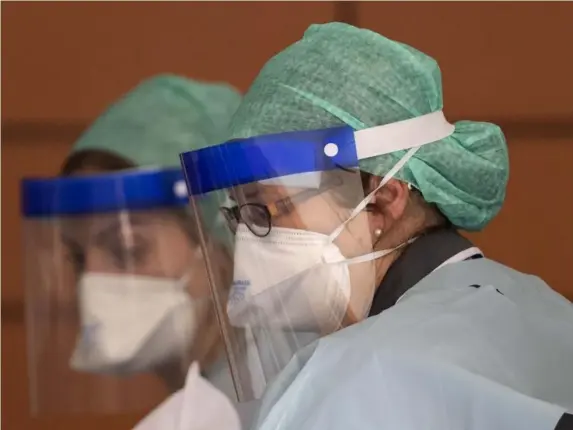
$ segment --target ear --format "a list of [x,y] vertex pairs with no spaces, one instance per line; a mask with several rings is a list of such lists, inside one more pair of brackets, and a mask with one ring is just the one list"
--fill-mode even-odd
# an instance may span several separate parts
[[[390,179],[381,189],[376,192],[371,201],[367,206],[371,221],[371,227],[374,239],[377,240],[375,232],[385,232],[391,229],[404,215],[408,203],[410,190],[407,184],[401,181],[394,179]],[[371,177],[369,187],[371,190],[377,188],[381,181],[381,177]]]

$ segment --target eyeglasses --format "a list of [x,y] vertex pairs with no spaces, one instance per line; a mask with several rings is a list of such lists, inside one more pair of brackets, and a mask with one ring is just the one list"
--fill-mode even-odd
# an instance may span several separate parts
[[332,181],[324,186],[319,190],[305,190],[293,196],[286,197],[269,204],[251,203],[247,203],[231,207],[221,207],[220,209],[224,216],[231,231],[235,233],[240,222],[244,223],[255,236],[262,237],[266,237],[270,232],[272,228],[272,219],[279,216],[287,215],[295,208],[295,204],[309,199],[341,184],[342,180],[339,177],[337,181]]

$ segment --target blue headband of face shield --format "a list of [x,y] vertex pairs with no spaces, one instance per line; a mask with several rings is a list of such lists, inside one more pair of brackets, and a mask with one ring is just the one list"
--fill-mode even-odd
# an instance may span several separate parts
[[75,215],[110,212],[124,210],[139,210],[163,207],[182,207],[188,204],[188,194],[182,171],[178,169],[135,169],[118,172],[85,176],[49,178],[25,178],[21,184],[21,211],[24,216],[32,218],[51,217],[61,215]]
[[[420,146],[443,139],[454,132],[455,126],[447,122],[441,110],[436,112],[411,119],[358,131],[346,126],[319,130],[290,132],[229,141],[223,144],[181,154],[180,157],[190,194],[194,196],[239,185],[260,181],[270,183],[276,178],[292,177],[292,185],[289,180],[279,180],[283,185],[300,186],[307,188],[318,188],[319,180],[315,174],[339,168],[358,168],[360,160],[398,151],[409,150],[406,154],[386,176],[381,185],[382,186],[404,165]],[[301,184],[300,177],[304,178],[305,185]]]

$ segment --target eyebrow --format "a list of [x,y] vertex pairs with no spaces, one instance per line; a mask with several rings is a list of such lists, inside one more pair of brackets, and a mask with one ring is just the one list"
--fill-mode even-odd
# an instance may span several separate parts
[[231,189],[229,193],[229,197],[233,202],[238,203],[238,202],[242,196],[246,200],[255,199],[262,194],[259,188],[251,186],[252,187],[242,187],[238,189],[240,190]]
[[83,248],[83,247],[75,238],[67,236],[64,232],[61,235],[61,240],[64,246],[68,248],[73,252],[82,252]]
[[[73,233],[63,231],[60,235],[63,242],[70,248],[78,250],[91,246],[90,244],[98,246],[108,246],[110,243],[127,240],[122,235],[122,223],[119,216],[97,231],[93,232],[93,226],[87,225],[81,230],[86,231],[87,228],[88,236],[84,239],[80,239]],[[145,225],[146,221],[136,216],[129,216],[128,227],[130,231],[132,227]]]
[[[94,241],[97,246],[101,246],[103,244],[107,244],[118,240],[119,237],[122,240],[130,240],[128,239],[124,239],[122,235],[122,231],[123,227],[119,217],[118,218],[94,234]],[[129,227],[139,226],[147,224],[145,220],[135,215],[136,216],[130,216],[128,223]]]
[[118,239],[122,237],[121,234],[122,227],[119,221],[115,220],[110,224],[94,234],[94,242],[97,246],[101,246],[102,244],[106,244],[110,242],[118,241]]

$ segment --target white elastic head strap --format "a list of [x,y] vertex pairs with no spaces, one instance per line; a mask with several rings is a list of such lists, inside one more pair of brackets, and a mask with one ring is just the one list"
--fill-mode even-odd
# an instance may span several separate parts
[[[453,133],[455,127],[446,120],[441,110],[426,115],[398,122],[361,130],[354,133],[357,156],[358,161],[380,155],[414,148],[443,139]],[[295,174],[259,181],[265,185],[276,185],[296,188],[319,189],[321,182],[322,172],[306,172],[308,173]],[[332,158],[338,154],[339,149],[337,143],[327,143],[324,148],[324,154]],[[394,171],[388,172],[387,176],[392,177],[410,157]]]
[[357,131],[354,133],[358,160],[369,158],[402,150],[405,150],[417,147],[440,140],[451,135],[455,131],[455,126],[449,123],[441,110],[435,112],[410,119]]
[[455,131],[455,126],[447,122],[441,110],[436,112],[407,120],[362,130],[355,132],[356,149],[359,160],[408,149],[408,151],[385,175],[378,186],[367,196],[360,203],[352,212],[348,219],[337,228],[329,237],[330,241],[334,240],[343,230],[348,222],[355,218],[372,200],[377,191],[381,189],[408,161],[422,145],[438,141],[451,135]]

